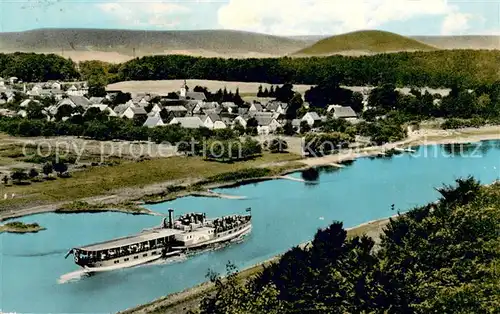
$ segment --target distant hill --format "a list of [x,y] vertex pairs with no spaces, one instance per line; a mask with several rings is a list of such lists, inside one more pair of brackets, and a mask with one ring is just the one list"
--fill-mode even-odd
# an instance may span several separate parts
[[389,32],[373,30],[358,31],[330,37],[320,40],[314,44],[295,53],[295,55],[299,55],[311,56],[339,54],[368,54],[388,52],[409,51],[421,51],[436,50],[436,48],[413,39]]
[[491,35],[487,36],[475,35],[470,35],[466,36],[413,36],[412,38],[426,44],[434,46],[441,49],[500,49],[500,36],[495,36]]
[[225,30],[173,31],[112,30],[104,29],[40,29],[21,32],[0,33],[0,52],[24,51],[29,52],[50,52],[81,60],[110,58],[109,62],[122,62],[137,56],[157,54],[177,54],[196,55],[210,57],[266,57],[286,55],[308,46],[311,41],[255,33]]
[[209,57],[238,58],[254,58],[276,57],[288,55],[299,56],[322,56],[335,54],[350,55],[362,55],[389,52],[446,49],[500,49],[500,36],[422,36],[406,37],[389,32],[372,30],[355,32],[329,37],[321,35],[299,36],[276,36],[256,33],[226,30],[164,31],[95,29],[40,29],[21,32],[0,33],[0,52],[12,52],[16,51],[59,54],[71,58],[75,61],[98,60],[115,63],[128,61],[136,56],[175,54]]

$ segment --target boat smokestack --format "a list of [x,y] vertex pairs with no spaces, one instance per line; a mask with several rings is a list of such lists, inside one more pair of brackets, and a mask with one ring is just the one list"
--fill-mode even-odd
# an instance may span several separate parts
[[168,211],[169,217],[169,228],[171,228],[172,230],[173,226],[173,214],[174,210],[173,209],[169,209]]

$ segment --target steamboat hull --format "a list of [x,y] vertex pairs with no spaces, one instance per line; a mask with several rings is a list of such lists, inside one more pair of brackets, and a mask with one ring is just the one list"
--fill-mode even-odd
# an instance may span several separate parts
[[185,253],[191,254],[206,248],[215,247],[219,244],[227,243],[246,235],[252,231],[251,215],[238,215],[228,216],[207,221],[205,214],[191,213],[182,216],[174,222],[172,218],[174,210],[169,210],[169,220],[168,225],[165,218],[159,227],[144,230],[138,234],[71,249],[66,256],[73,254],[75,263],[80,266],[88,273],[105,272],[124,268],[128,268],[150,263],[162,259],[167,260]]
[[239,238],[243,237],[251,232],[252,228],[252,224],[247,224],[249,225],[243,227],[239,230],[235,232],[228,234],[220,236],[222,237],[214,238],[204,242],[189,244],[191,245],[173,247],[173,249],[178,250],[187,250],[192,251],[198,249],[206,248],[214,245],[226,243]]
[[173,257],[178,256],[183,252],[179,250],[180,251],[175,251],[165,254],[165,256],[158,255],[156,256],[153,255],[148,257],[123,263],[119,265],[102,266],[96,267],[89,265],[82,266],[86,273],[95,273],[104,272],[122,269],[134,267],[151,263],[157,261],[161,259],[167,259]]

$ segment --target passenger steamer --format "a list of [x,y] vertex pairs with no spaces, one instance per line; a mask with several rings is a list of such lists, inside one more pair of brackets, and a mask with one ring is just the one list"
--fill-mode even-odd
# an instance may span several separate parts
[[169,208],[169,219],[164,218],[160,226],[144,230],[138,234],[71,249],[66,255],[66,258],[73,253],[75,263],[83,268],[88,272],[98,272],[130,267],[152,262],[156,260],[169,258],[236,239],[248,234],[251,230],[251,215],[237,215],[227,216],[210,220],[206,218],[206,213],[188,213],[173,221],[173,210]]

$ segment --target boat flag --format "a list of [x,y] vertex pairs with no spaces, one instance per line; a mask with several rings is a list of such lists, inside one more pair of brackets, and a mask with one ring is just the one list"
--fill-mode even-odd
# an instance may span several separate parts
[[249,207],[250,208],[246,208],[246,212],[251,212],[251,208]]

